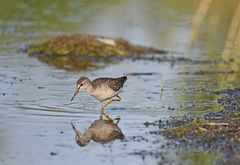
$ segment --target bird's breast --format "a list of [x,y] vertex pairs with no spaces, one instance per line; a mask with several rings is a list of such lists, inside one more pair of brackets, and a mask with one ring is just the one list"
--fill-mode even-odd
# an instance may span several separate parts
[[105,88],[104,86],[100,86],[102,87],[99,87],[92,91],[91,94],[92,96],[101,101],[103,101],[111,98],[115,96],[119,93],[119,91],[115,91],[110,88]]

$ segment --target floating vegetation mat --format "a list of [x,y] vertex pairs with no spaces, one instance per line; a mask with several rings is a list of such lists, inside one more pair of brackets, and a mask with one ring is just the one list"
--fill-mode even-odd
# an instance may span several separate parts
[[40,61],[44,62],[52,66],[68,70],[85,70],[94,69],[98,67],[102,66],[107,63],[111,63],[120,59],[134,56],[138,57],[142,55],[152,53],[156,54],[161,54],[166,53],[165,51],[156,49],[155,48],[142,46],[134,45],[123,39],[119,38],[113,38],[98,36],[77,34],[75,35],[67,35],[57,36],[36,44],[32,44],[27,47],[27,51],[30,56],[34,56],[38,57]]

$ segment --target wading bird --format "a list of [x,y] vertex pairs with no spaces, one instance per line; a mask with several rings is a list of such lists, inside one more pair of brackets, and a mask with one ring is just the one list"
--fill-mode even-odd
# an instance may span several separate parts
[[[114,101],[121,101],[121,97],[118,95],[121,90],[123,86],[123,85],[127,79],[127,78],[125,75],[124,77],[116,78],[112,78],[104,77],[98,78],[92,81],[91,81],[86,77],[82,77],[77,81],[76,86],[76,90],[73,97],[71,99],[72,102],[73,100],[78,93],[82,90],[86,90],[89,94],[101,102],[101,106],[102,112],[104,111],[105,107]],[[104,100],[108,102],[106,104],[102,104]],[[116,97],[115,99],[113,98]]]

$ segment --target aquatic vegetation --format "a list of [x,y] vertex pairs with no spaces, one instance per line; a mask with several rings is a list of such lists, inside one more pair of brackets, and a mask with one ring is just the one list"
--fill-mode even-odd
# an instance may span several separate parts
[[109,37],[96,36],[78,34],[74,35],[67,35],[57,36],[49,39],[41,43],[37,44],[33,44],[28,47],[28,54],[42,53],[50,55],[64,56],[73,55],[82,56],[80,55],[93,56],[100,56],[104,57],[109,56],[115,56],[124,57],[134,55],[140,55],[148,53],[164,53],[164,51],[158,50],[154,48],[135,45],[131,44],[127,41],[123,39],[119,38],[114,39]]
[[62,68],[68,70],[83,70],[96,68],[102,65],[98,63],[109,63],[113,62],[113,57],[120,59],[123,58],[135,56],[137,57],[144,54],[151,53],[166,53],[165,51],[156,49],[155,48],[142,46],[134,45],[125,40],[121,38],[114,38],[98,36],[77,34],[75,35],[66,35],[58,36],[50,38],[45,41],[36,44],[32,44],[27,47],[27,51],[30,56],[34,56],[38,57],[41,61],[49,64],[58,68]]
[[163,87],[163,82],[161,78],[160,83],[160,91],[162,92],[164,90]]
[[184,74],[187,75],[224,75],[235,74],[236,72],[232,70],[228,71],[223,71],[209,70],[198,70],[200,71],[190,72],[179,72],[180,75]]
[[61,57],[53,56],[43,55],[45,54],[37,56],[37,57],[40,61],[46,63],[50,66],[57,67],[55,68],[71,71],[88,70],[92,70],[96,68],[98,66],[92,62],[88,60],[78,60],[74,58],[70,57],[68,57],[60,56]]
[[223,121],[200,120],[195,120],[192,122],[186,125],[180,127],[169,129],[164,130],[164,135],[170,138],[198,138],[210,140],[224,139],[235,140],[240,141],[240,133],[239,131],[240,121],[239,117],[240,115],[238,112],[234,118],[230,119],[230,118]]
[[217,102],[222,106],[223,106],[223,110],[219,112],[210,113],[205,115],[203,119],[196,119],[181,126],[165,129],[163,132],[164,135],[169,138],[179,139],[193,139],[212,140],[220,140],[218,139],[229,141],[235,141],[240,142],[240,130],[239,132],[240,124],[240,107],[239,103],[240,93],[239,95],[240,89],[236,88],[234,89],[229,89],[213,92],[214,94],[218,94],[222,96]]
[[187,164],[202,165],[202,164],[207,165],[212,165],[214,161],[218,160],[223,157],[222,156],[218,151],[214,151],[210,153],[209,153],[202,151],[194,150],[190,150],[192,151],[184,152],[182,156],[185,161],[186,159]]

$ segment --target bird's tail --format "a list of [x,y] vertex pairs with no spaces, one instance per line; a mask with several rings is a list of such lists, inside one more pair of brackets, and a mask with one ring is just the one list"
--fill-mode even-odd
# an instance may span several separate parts
[[123,77],[120,78],[125,82],[127,80],[127,76],[123,76]]

